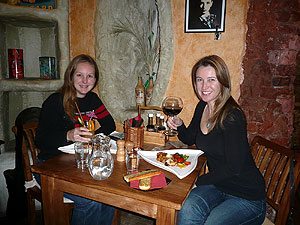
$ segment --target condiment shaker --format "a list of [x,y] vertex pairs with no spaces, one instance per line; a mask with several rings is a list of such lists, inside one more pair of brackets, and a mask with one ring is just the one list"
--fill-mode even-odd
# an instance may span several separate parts
[[118,140],[117,141],[117,161],[121,162],[125,161],[125,140],[120,140],[122,139]]

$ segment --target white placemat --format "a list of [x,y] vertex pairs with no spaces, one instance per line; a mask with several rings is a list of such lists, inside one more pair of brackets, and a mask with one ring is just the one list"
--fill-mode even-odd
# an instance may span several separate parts
[[[74,145],[74,143],[66,146],[59,147],[58,150],[59,150],[65,153],[70,154],[75,154]],[[110,151],[112,154],[116,154],[117,150],[117,148],[116,141],[112,140],[110,140],[110,142],[111,146]]]

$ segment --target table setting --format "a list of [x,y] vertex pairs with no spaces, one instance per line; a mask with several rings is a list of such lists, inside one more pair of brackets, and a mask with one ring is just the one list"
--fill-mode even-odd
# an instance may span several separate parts
[[[100,134],[92,135],[90,143],[74,143],[66,146],[62,146],[58,148],[61,152],[69,154],[74,154],[77,164],[77,168],[83,170],[87,169],[92,177],[96,180],[103,180],[108,179],[113,172],[115,160],[123,163],[127,173],[123,175],[123,180],[132,188],[145,191],[159,189],[167,187],[171,180],[165,176],[165,171],[172,173],[179,179],[183,179],[193,172],[197,166],[198,158],[204,153],[200,150],[190,149],[181,142],[174,142],[169,141],[163,146],[158,146],[146,150],[144,147],[144,122],[140,115],[124,121],[124,133],[114,132],[109,135]],[[183,103],[181,99],[177,97],[172,96],[165,98],[162,104],[162,108],[166,115],[172,116],[179,114],[183,107]],[[140,170],[139,165],[141,160],[143,160],[151,165],[156,167],[158,171]],[[178,132],[168,129],[163,133],[167,136],[176,136]],[[139,177],[131,181],[126,179],[127,176]]]
[[[184,148],[170,149],[165,149],[160,147],[156,147],[150,150],[145,150],[133,147],[133,143],[119,138],[114,140],[108,137],[112,135],[115,137],[123,137],[122,133],[115,132],[107,136],[102,134],[93,136],[91,143],[85,145],[82,143],[75,143],[57,148],[64,153],[70,154],[74,154],[77,162],[77,167],[83,171],[87,169],[92,177],[97,180],[107,179],[113,171],[114,158],[110,154],[116,155],[114,160],[122,150],[117,144],[117,140],[123,141],[123,147],[124,163],[127,173],[122,177],[129,187],[139,190],[146,191],[155,190],[167,187],[171,180],[167,177],[163,171],[167,171],[175,175],[180,179],[183,179],[193,172],[197,165],[198,157],[202,155],[204,151],[193,149]],[[152,174],[148,177],[142,179],[138,179],[130,182],[126,181],[124,177],[129,174],[136,174],[145,172],[143,171],[139,171],[139,166],[140,160],[143,160],[159,169],[160,172],[157,176]],[[183,167],[180,167],[176,165],[171,166],[157,160],[157,153],[166,153],[170,157],[175,154],[185,155],[189,164]],[[109,158],[108,162],[109,166],[109,172],[106,171],[106,174],[102,175],[103,171],[103,167],[107,168],[107,166],[103,165],[103,159],[106,159]],[[86,154],[83,153],[79,154],[75,154],[78,148],[82,149],[87,148]],[[107,144],[105,151],[99,149],[104,147],[101,143],[105,137]],[[150,179],[150,185],[140,185],[146,178]],[[184,144],[178,145],[178,142],[173,142],[181,148]],[[101,151],[94,151],[95,148]],[[84,156],[86,158],[79,158]]]

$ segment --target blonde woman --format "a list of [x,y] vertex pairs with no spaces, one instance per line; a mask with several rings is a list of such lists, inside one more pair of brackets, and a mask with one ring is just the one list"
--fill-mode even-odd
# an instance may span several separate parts
[[195,93],[200,100],[195,110],[193,118],[188,127],[185,126],[180,118],[176,117],[172,120],[170,117],[167,124],[172,128],[178,130],[178,136],[180,140],[189,145],[195,145],[206,153],[209,173],[198,177],[196,184],[197,187],[192,190],[179,214],[179,225],[197,225],[201,224],[212,225],[219,224],[226,225],[247,224],[251,225],[262,224],[264,220],[266,211],[265,188],[265,183],[263,177],[257,168],[252,157],[247,137],[247,128],[246,119],[241,108],[231,96],[231,85],[228,69],[224,61],[219,57],[215,55],[211,55],[203,58],[196,63],[192,70],[192,80]]

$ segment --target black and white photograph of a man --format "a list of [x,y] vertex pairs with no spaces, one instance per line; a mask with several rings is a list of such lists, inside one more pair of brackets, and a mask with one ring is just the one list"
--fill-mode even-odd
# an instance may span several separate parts
[[216,32],[217,27],[219,32],[224,32],[225,14],[225,8],[226,0],[186,0],[186,4],[185,27],[185,32]]

